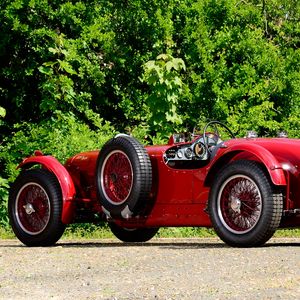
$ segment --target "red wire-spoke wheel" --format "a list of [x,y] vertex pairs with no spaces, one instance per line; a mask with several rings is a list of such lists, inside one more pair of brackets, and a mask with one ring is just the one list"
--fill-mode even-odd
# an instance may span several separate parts
[[107,142],[103,147],[99,153],[96,170],[96,175],[97,191],[98,197],[104,211],[108,217],[118,219],[127,219],[133,216],[142,214],[149,205],[150,194],[152,187],[152,168],[149,156],[145,148],[135,139],[129,136],[123,135],[119,135]]
[[124,203],[127,199],[132,189],[133,183],[133,171],[131,163],[128,157],[124,152],[117,150],[113,151],[106,157],[102,166],[101,175],[101,186],[104,193],[108,201],[113,204],[118,205]]
[[262,198],[259,189],[253,180],[246,176],[240,175],[235,175],[226,180],[220,189],[218,197],[218,211],[219,217],[224,226],[230,231],[237,234],[243,234],[250,231],[258,222],[261,214],[262,206]]
[[54,174],[47,170],[41,169],[31,169],[22,171],[13,184],[11,188],[8,203],[8,210],[10,222],[13,230],[16,235],[21,242],[28,246],[49,246],[55,244],[64,232],[65,226],[61,221],[62,203],[62,192],[58,181]]
[[16,218],[21,228],[27,233],[33,235],[39,234],[44,230],[48,223],[50,219],[50,201],[48,196],[45,190],[38,184],[33,182],[29,182],[22,187],[19,192],[16,198],[15,210],[16,212]]
[[266,168],[261,164],[257,162],[248,160],[238,160],[224,166],[221,170],[217,172],[214,180],[210,189],[208,208],[213,227],[220,238],[229,245],[239,247],[252,247],[262,245],[270,239],[280,224],[283,208],[283,196],[279,187],[275,187],[272,182]]

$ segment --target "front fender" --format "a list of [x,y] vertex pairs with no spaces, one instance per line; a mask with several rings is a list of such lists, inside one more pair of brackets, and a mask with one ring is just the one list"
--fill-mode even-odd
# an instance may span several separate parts
[[247,157],[254,157],[263,164],[266,168],[274,185],[286,185],[287,183],[285,173],[281,163],[279,163],[275,156],[269,151],[260,145],[247,143],[241,143],[229,146],[228,147],[225,142],[224,148],[225,150],[220,152],[216,155],[210,168],[209,173],[215,171],[225,164],[231,161],[239,159],[247,159]]
[[39,165],[53,173],[56,177],[59,183],[61,188],[63,201],[62,210],[62,221],[64,224],[68,224],[72,222],[72,220],[74,213],[74,197],[76,193],[75,187],[72,179],[70,175],[66,169],[58,160],[51,156],[39,155],[41,156],[33,156],[26,158],[19,164],[18,168],[27,169],[34,165]]

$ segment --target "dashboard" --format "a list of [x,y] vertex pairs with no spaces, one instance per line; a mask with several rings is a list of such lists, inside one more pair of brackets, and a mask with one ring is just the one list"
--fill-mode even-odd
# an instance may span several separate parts
[[202,165],[207,162],[210,156],[211,150],[218,144],[222,142],[218,135],[211,133],[209,133],[205,136],[206,140],[206,145],[203,137],[199,137],[194,140],[194,142],[187,143],[183,141],[177,142],[164,153],[164,157],[165,163],[171,167],[192,168]]
[[166,162],[173,161],[195,160],[204,160],[208,159],[208,152],[203,142],[199,141],[195,142],[197,143],[190,144],[176,145],[168,149],[164,154]]

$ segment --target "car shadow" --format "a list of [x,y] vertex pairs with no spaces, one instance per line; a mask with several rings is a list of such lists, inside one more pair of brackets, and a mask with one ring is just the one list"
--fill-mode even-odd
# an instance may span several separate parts
[[276,243],[272,243],[263,245],[262,247],[266,248],[271,247],[300,247],[300,242],[285,242],[279,243],[280,242]]
[[63,243],[59,244],[59,246],[66,247],[88,247],[94,248],[98,247],[100,248],[102,247],[107,248],[112,247],[117,248],[117,247],[121,248],[128,247],[155,247],[171,249],[190,249],[211,248],[228,248],[229,246],[225,244],[221,243],[189,242],[153,242],[155,243],[149,242],[141,243],[139,242],[135,243],[135,242],[131,243],[121,242],[104,243],[98,242],[93,242],[89,243]]
[[[207,241],[204,237],[203,241],[166,241],[144,242],[131,242],[129,243],[117,241],[107,241],[103,240],[90,241],[92,240],[84,241],[65,241],[63,240],[50,247],[53,248],[114,248],[137,247],[158,247],[168,249],[206,249],[225,248],[229,248],[236,249],[216,239]],[[257,248],[288,247],[300,247],[300,240],[295,242],[294,240],[290,242],[285,240],[286,241],[275,241],[267,243],[264,245]],[[10,241],[0,242],[0,248],[30,248],[15,240]],[[239,248],[242,249],[248,249],[250,248],[244,247]]]
[[[117,248],[117,247],[121,248],[128,247],[156,247],[170,249],[203,249],[228,248],[237,249],[221,242],[208,242],[202,241],[204,242],[148,242],[142,243],[110,242],[80,242],[76,242],[60,243],[55,246],[60,246],[66,248],[80,247],[87,248],[108,248],[112,247]],[[273,243],[268,243],[264,245],[256,248],[262,248],[283,247],[300,247],[300,242],[275,242],[277,243],[271,242]],[[246,247],[241,247],[240,249],[244,248],[245,249],[250,249]]]
[[[63,240],[52,246],[47,246],[53,248],[114,248],[137,247],[156,247],[172,249],[179,249],[212,248],[230,248],[229,246],[221,242],[205,242],[205,239],[203,242],[187,241],[181,242],[183,241],[175,242],[166,241],[144,242],[131,242],[109,241],[102,240],[90,241],[92,240],[84,241],[65,241]],[[10,241],[0,242],[0,248],[31,248],[24,245],[17,240],[12,240]]]

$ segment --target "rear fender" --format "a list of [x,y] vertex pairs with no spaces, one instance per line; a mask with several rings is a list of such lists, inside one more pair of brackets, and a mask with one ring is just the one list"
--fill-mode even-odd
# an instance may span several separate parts
[[46,156],[39,154],[37,156],[33,156],[26,158],[19,164],[18,168],[24,169],[28,169],[34,165],[39,165],[53,173],[56,177],[59,183],[61,188],[63,201],[62,210],[62,221],[65,225],[71,223],[74,215],[74,207],[75,209],[74,201],[76,192],[74,184],[72,179],[70,175],[66,169],[58,160],[51,156]]
[[207,177],[206,184],[209,185],[211,179],[217,174],[218,170],[226,164],[232,161],[239,159],[246,159],[250,157],[262,163],[265,167],[274,185],[283,186],[287,185],[287,181],[284,170],[282,166],[271,152],[257,144],[252,144],[247,143],[243,144],[233,145],[232,147],[228,147],[220,156],[216,156],[212,165],[211,166]]

